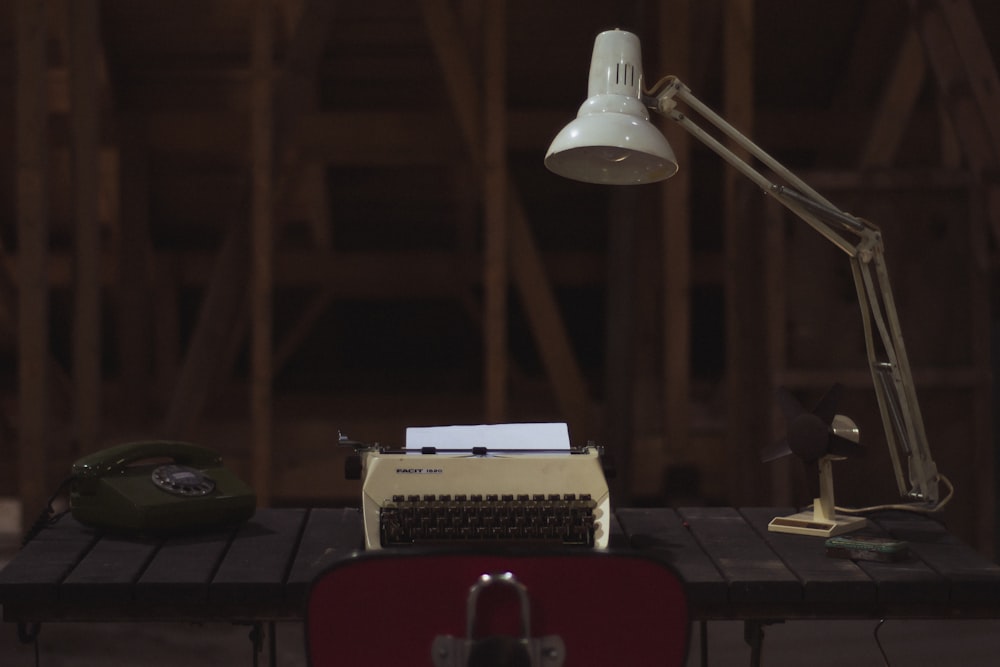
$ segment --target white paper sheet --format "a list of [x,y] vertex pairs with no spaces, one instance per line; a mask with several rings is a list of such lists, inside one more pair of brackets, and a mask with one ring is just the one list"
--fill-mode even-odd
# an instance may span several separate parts
[[440,450],[470,450],[475,447],[485,447],[489,450],[570,450],[570,444],[567,423],[509,423],[503,424],[438,426],[432,427],[407,427],[405,449],[418,451],[425,447],[434,447]]

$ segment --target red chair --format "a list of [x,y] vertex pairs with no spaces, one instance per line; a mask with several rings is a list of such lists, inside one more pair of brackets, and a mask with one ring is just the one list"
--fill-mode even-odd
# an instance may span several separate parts
[[309,666],[320,667],[368,665],[393,666],[429,665],[569,667],[654,665],[684,667],[689,639],[689,621],[683,585],[668,566],[648,556],[611,551],[531,552],[408,551],[364,552],[334,565],[315,579],[308,598],[305,629]]

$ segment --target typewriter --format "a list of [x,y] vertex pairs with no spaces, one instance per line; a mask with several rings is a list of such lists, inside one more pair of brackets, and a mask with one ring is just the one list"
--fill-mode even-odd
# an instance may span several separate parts
[[362,502],[366,547],[372,549],[446,545],[541,545],[604,548],[608,543],[610,528],[610,502],[600,446],[591,445],[563,450],[502,450],[480,447],[460,451],[423,447],[416,452],[375,446],[356,448],[361,469],[351,476],[362,478]]

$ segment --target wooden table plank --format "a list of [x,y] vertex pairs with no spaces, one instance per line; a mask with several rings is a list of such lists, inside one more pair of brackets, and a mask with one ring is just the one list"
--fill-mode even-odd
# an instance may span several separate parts
[[60,602],[76,602],[99,601],[102,605],[132,601],[133,585],[141,575],[161,543],[160,539],[148,537],[134,537],[104,534],[66,577],[58,589]]
[[913,513],[896,511],[881,513],[874,517],[874,521],[892,537],[909,542],[911,552],[949,582],[949,603],[958,610],[967,607],[995,606],[1000,597],[1000,567],[949,533],[941,523]]
[[317,508],[310,510],[291,569],[287,577],[285,595],[287,602],[304,605],[309,588],[314,578],[332,564],[364,548],[363,520],[360,510],[355,508]]
[[[890,611],[895,615],[921,616],[935,612],[933,608],[940,608],[948,599],[948,583],[920,559],[913,557],[900,562],[851,561],[875,586],[875,606],[868,609],[868,615],[882,615]],[[817,573],[805,574],[803,569],[808,567],[801,559],[786,553],[778,544],[786,546],[791,542],[786,540],[777,541],[780,534],[767,533],[776,550],[800,576],[813,576]],[[886,532],[877,524],[870,523],[868,527],[852,534],[879,536],[886,536]],[[827,592],[836,591],[835,595],[840,595],[842,588],[837,583],[829,582],[823,585]],[[860,607],[844,611],[849,615],[866,616],[865,609]],[[749,513],[758,512],[755,520],[761,520],[766,513],[774,510],[760,509]],[[868,602],[867,598],[858,598],[859,604]],[[808,539],[813,538],[792,535],[788,537]],[[761,524],[755,523],[759,530]],[[814,565],[823,569],[827,567]]]
[[943,607],[949,597],[948,582],[937,574],[923,562],[914,557],[897,563],[858,561],[858,566],[874,579],[878,588],[878,600],[880,608],[888,610],[894,616],[924,616],[932,612],[927,610]]
[[[910,557],[898,562],[856,561],[857,565],[875,582],[878,592],[878,605],[882,615],[889,611],[893,615],[905,615],[920,616],[937,613],[947,602],[949,598],[948,582],[923,561],[913,552]],[[876,522],[869,521],[869,525],[855,534],[885,537],[890,535]]]
[[207,603],[209,598],[209,584],[236,533],[236,527],[191,536],[168,538],[158,550],[135,585],[134,596],[136,603],[144,604],[173,603],[179,604],[196,603]]
[[0,571],[0,601],[5,607],[11,603],[51,603],[57,601],[59,585],[77,562],[92,548],[97,539],[96,533],[78,522],[68,514],[62,516],[52,525],[45,528],[21,549],[13,560]]
[[617,515],[628,540],[627,547],[641,551],[652,550],[669,562],[685,583],[685,588],[693,614],[697,615],[701,609],[722,607],[728,599],[728,585],[718,570],[695,540],[679,515],[673,509],[624,508],[618,510]]
[[[0,573],[0,598],[6,620],[69,621],[134,620],[290,620],[301,618],[305,595],[315,575],[334,562],[360,549],[363,543],[362,517],[357,509],[326,508],[320,509],[261,509],[254,518],[232,533],[154,540],[98,535],[66,515],[40,533]],[[898,563],[856,562],[826,557],[821,538],[766,532],[770,517],[791,511],[772,508],[655,508],[626,508],[618,511],[612,537],[614,549],[644,551],[671,564],[685,582],[693,618],[773,619],[812,618],[1000,617],[1000,568],[951,535],[940,524],[914,514],[878,513],[868,532],[908,540],[913,558]]]
[[283,509],[266,508],[258,509],[254,517],[240,528],[231,546],[225,555],[209,587],[209,598],[211,603],[249,605],[267,603],[272,604],[283,604],[283,588],[286,574],[290,569],[307,514],[306,509]]
[[677,511],[689,527],[694,537],[709,556],[729,585],[729,603],[735,608],[744,608],[756,605],[777,608],[802,602],[803,590],[800,581],[781,561],[770,547],[734,508],[712,507],[681,508]]
[[[868,615],[883,615],[890,611],[895,615],[921,616],[937,612],[948,600],[948,583],[919,558],[914,557],[898,562],[852,561],[873,583],[876,591],[875,607],[868,610]],[[853,534],[861,535],[886,536],[886,532],[877,524],[869,522],[869,526]],[[793,558],[787,561],[798,574],[803,574],[799,569],[800,562],[776,547],[777,551],[782,558]],[[858,608],[849,615],[865,616],[864,609]],[[769,533],[772,544],[776,544],[777,534]],[[794,538],[813,539],[803,536],[789,536]],[[760,510],[761,516],[769,510]]]
[[768,523],[776,516],[784,516],[794,512],[773,508],[741,508],[740,512],[763,539],[802,582],[804,603],[809,606],[848,606],[859,612],[874,609],[877,599],[877,588],[875,582],[857,564],[850,560],[826,556],[825,538],[768,531]]

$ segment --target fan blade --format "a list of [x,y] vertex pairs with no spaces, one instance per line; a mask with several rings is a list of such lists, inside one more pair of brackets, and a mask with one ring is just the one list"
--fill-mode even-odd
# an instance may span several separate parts
[[762,462],[769,462],[785,456],[790,455],[792,451],[787,438],[785,438],[767,447],[761,451],[760,456]]
[[789,424],[787,437],[792,451],[801,459],[806,462],[817,461],[827,453],[829,440],[831,433],[828,424],[812,413],[804,413]]
[[793,394],[786,387],[779,387],[776,391],[776,397],[788,423],[787,433],[784,439],[760,452],[762,461],[767,462],[792,453],[805,462],[812,463],[829,454],[846,457],[858,457],[864,452],[858,445],[858,429],[851,419],[836,413],[836,407],[843,392],[843,385],[835,382],[811,412],[805,410]]
[[839,383],[834,383],[814,409],[812,413],[821,419],[825,424],[831,424],[836,416],[836,407],[843,391],[843,385]]
[[786,387],[778,387],[775,393],[777,401],[786,421],[790,422],[806,411],[791,392]]

